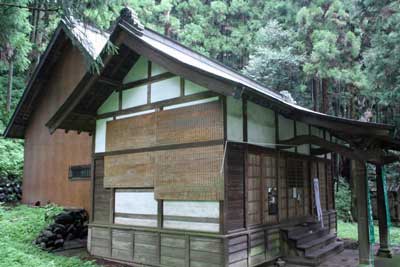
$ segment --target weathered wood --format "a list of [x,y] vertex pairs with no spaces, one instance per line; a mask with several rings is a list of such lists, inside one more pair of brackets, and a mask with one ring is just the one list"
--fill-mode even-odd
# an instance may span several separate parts
[[357,219],[358,225],[359,254],[359,263],[369,265],[373,264],[373,259],[370,252],[372,248],[370,241],[370,235],[369,230],[370,222],[368,212],[368,192],[367,194],[368,187],[366,169],[365,162],[359,161],[352,161],[352,171],[353,179],[356,179],[358,187],[357,190],[357,205],[358,215]]
[[386,190],[388,189],[384,187],[384,179],[382,167],[381,165],[376,165],[376,174],[377,196],[378,219],[379,225],[379,237],[380,243],[379,241],[380,246],[377,255],[383,257],[392,257],[392,253],[390,248],[389,237],[389,224],[388,217],[390,220],[390,214],[386,214],[389,209],[386,205],[388,204],[385,199],[385,195],[389,194]]

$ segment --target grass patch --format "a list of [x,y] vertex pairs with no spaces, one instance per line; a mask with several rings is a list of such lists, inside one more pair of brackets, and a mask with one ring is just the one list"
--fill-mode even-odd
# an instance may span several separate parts
[[[357,224],[355,223],[344,222],[340,220],[338,220],[338,237],[343,238],[357,240],[358,238],[358,231]],[[400,229],[399,227],[391,226],[390,229],[390,240],[392,245],[399,245],[400,243]],[[377,243],[379,243],[379,230],[378,225],[374,225],[374,229],[375,241]]]
[[49,224],[53,216],[61,211],[61,208],[53,206],[40,207],[29,207],[24,205],[20,205],[12,208],[5,207],[0,205],[0,267],[17,267],[21,266],[50,267],[93,267],[98,266],[90,261],[83,261],[77,258],[70,258],[59,256],[43,251],[31,243],[42,229]]

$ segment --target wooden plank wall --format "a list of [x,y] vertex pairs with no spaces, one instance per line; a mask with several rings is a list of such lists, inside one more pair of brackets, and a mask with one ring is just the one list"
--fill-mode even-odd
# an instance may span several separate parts
[[100,223],[109,223],[110,217],[110,207],[111,193],[110,189],[104,188],[104,180],[103,182],[104,174],[104,159],[97,159],[93,162],[95,162],[95,169],[93,185],[93,221]]
[[225,266],[224,249],[224,244],[223,239],[197,236],[183,233],[181,234],[171,234],[156,232],[133,229],[118,229],[110,227],[91,227],[90,253],[94,255],[108,258],[112,258],[132,263],[152,266],[175,267],[202,267],[206,266],[213,267],[221,267]]
[[62,48],[62,53],[53,67],[40,90],[38,100],[35,104],[35,108],[29,119],[25,133],[24,156],[23,195],[22,203],[33,204],[39,200],[43,206],[49,202],[68,207],[82,207],[90,212],[90,179],[70,180],[68,176],[68,170],[71,165],[86,165],[91,163],[91,156],[92,138],[86,133],[79,134],[73,130],[67,133],[63,130],[58,130],[51,134],[45,125],[73,90],[86,72],[84,57],[81,52],[68,41]]
[[234,144],[229,144],[227,155],[227,165],[226,194],[225,199],[226,203],[225,218],[225,227],[228,232],[233,230],[242,229],[245,227],[244,209],[244,177],[245,173],[244,168],[244,150],[242,145]]

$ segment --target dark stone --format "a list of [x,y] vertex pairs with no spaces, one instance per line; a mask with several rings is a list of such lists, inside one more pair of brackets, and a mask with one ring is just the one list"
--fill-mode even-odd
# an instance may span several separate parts
[[62,247],[64,243],[64,239],[57,239],[54,243],[54,247],[57,248]]
[[68,224],[72,224],[74,222],[74,218],[69,214],[65,213],[62,213],[58,215],[55,218],[55,222],[59,224],[67,225]]
[[49,238],[55,235],[54,234],[54,233],[48,230],[44,230],[42,233],[43,236],[47,238]]

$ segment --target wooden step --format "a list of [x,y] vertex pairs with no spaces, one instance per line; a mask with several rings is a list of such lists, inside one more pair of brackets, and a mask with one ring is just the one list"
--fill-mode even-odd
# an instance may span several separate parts
[[316,239],[312,240],[308,242],[301,244],[297,246],[297,249],[303,250],[306,253],[308,253],[323,247],[329,244],[334,242],[336,239],[336,235],[334,234],[329,234]]
[[310,259],[317,259],[319,263],[321,262],[328,257],[332,255],[335,255],[343,251],[344,249],[344,242],[342,242],[336,241],[324,247],[314,251],[305,254],[305,258]]
[[328,258],[331,256],[336,255],[340,253],[344,250],[344,246],[343,242],[335,242],[321,249],[314,251],[307,256],[306,257],[296,256],[292,256],[284,258],[286,262],[288,267],[295,266],[314,266],[312,267],[318,266]]
[[307,223],[294,226],[286,227],[280,229],[285,232],[289,237],[295,235],[296,235],[307,232],[310,230],[315,230],[321,227],[319,223],[314,223],[314,222],[312,223]]
[[329,234],[329,229],[327,228],[320,228],[311,232],[307,232],[292,236],[289,236],[289,239],[293,241],[295,241],[296,247],[297,247],[302,244],[309,242],[316,239],[320,238]]

